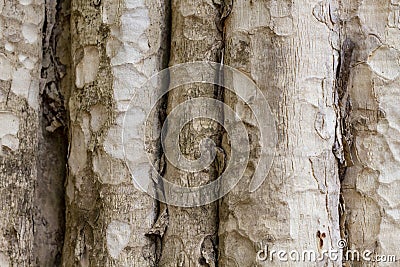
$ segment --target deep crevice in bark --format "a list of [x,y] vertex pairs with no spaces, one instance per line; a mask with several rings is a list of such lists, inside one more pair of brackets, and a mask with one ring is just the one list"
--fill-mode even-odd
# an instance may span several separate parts
[[[337,115],[336,136],[335,144],[333,150],[338,162],[338,173],[341,184],[345,178],[347,168],[353,165],[353,161],[351,153],[353,142],[353,138],[350,119],[350,114],[352,110],[351,100],[348,89],[348,85],[350,76],[352,57],[355,47],[355,43],[347,37],[343,42],[341,50],[336,74],[335,93],[335,102]],[[347,231],[346,220],[345,201],[342,194],[343,190],[342,185],[340,189],[339,208],[339,220],[340,234],[342,239],[347,240]],[[343,249],[343,256],[346,252],[346,249]]]
[[[166,204],[157,201],[157,219],[152,227],[146,235],[153,241],[156,248],[155,263],[154,267],[158,266],[162,253],[162,239],[168,224],[168,210]],[[159,54],[161,55],[161,70],[168,68],[169,64],[171,47],[172,18],[171,0],[165,0],[165,7],[164,11],[165,17],[161,39],[164,41],[159,50]],[[158,111],[159,109],[158,119],[161,125],[163,125],[167,116],[166,112],[167,108],[168,93],[160,100]],[[158,169],[160,176],[164,176],[165,170],[165,162],[163,149],[161,145],[162,140],[160,138],[160,142],[158,145],[159,150],[157,155]],[[159,183],[153,185],[156,187],[158,192],[163,192],[163,185],[161,180]],[[166,88],[162,88],[162,91],[166,91],[169,85],[165,85]]]
[[344,40],[341,51],[337,70],[337,74],[335,88],[335,100],[337,112],[337,125],[336,125],[338,133],[336,137],[334,151],[339,163],[339,177],[341,181],[343,180],[346,172],[346,168],[354,164],[351,154],[351,149],[353,141],[353,137],[351,131],[350,114],[352,109],[350,96],[348,90],[348,83],[349,81],[352,56],[355,46],[352,40],[348,39]]
[[69,14],[70,0],[46,0],[45,7],[45,20],[43,26],[43,62],[41,72],[41,86],[40,97],[41,101],[40,114],[39,152],[38,157],[38,176],[35,188],[34,237],[34,266],[60,266],[65,228],[65,219],[64,184],[67,170],[66,166],[68,146],[67,115],[65,101],[68,97],[69,83],[68,68],[69,54]]

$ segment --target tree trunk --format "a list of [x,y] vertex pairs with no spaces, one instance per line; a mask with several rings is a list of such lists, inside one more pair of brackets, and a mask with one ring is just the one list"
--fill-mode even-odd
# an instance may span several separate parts
[[44,19],[44,1],[0,1],[0,121],[1,125],[0,136],[0,233],[0,266],[30,266],[34,264],[33,247],[34,243],[33,220],[34,211],[35,183],[37,179],[37,162],[40,102],[39,104],[40,74],[42,62],[42,27]]
[[[216,242],[218,214],[216,202],[199,207],[186,208],[168,205],[169,222],[163,241],[163,250],[160,265],[168,267],[177,266],[216,266],[216,253],[215,248]],[[172,0],[172,24],[170,66],[193,61],[218,61],[221,52],[222,42],[222,34],[218,28],[220,18],[219,7],[211,1],[201,0]],[[182,156],[190,160],[194,160],[200,158],[200,141],[207,138],[211,139],[219,147],[221,129],[217,122],[201,117],[187,123],[182,129],[179,136],[172,136],[172,139],[179,138],[179,148],[172,148],[181,150]],[[204,185],[217,178],[218,172],[215,162],[205,169],[201,171],[193,173],[177,167],[166,157],[166,165],[165,178],[170,182],[181,186],[192,187]],[[178,87],[169,93],[168,100],[167,115],[171,114],[178,105],[188,100],[199,97],[214,98],[221,98],[221,91],[213,85],[190,84]],[[187,121],[189,110],[180,116],[183,121]],[[216,107],[204,106],[204,112]],[[171,73],[171,79],[180,78]],[[163,143],[174,141],[167,138]],[[169,127],[168,131],[175,131]]]
[[[230,94],[226,94],[225,102],[235,109],[246,123],[251,143],[250,161],[244,177],[234,189],[223,199],[220,209],[220,222],[219,231],[220,251],[219,266],[249,267],[254,266],[280,266],[284,263],[276,258],[264,260],[257,259],[257,253],[263,250],[258,256],[263,256],[267,247],[269,251],[283,249],[287,251],[312,250],[321,252],[334,246],[339,239],[339,217],[337,208],[339,200],[339,182],[335,157],[332,151],[335,139],[335,127],[336,121],[334,97],[335,70],[338,57],[337,48],[338,34],[335,2],[301,1],[255,1],[235,0],[233,4],[233,9],[225,24],[226,34],[225,54],[226,64],[243,71],[253,79],[266,97],[275,116],[278,139],[276,155],[270,172],[265,181],[257,191],[249,193],[250,180],[257,167],[262,143],[257,125],[262,123],[263,118],[256,118],[247,105]],[[289,261],[286,266],[341,266],[340,255],[337,262],[324,261],[317,263]]]
[[[156,266],[156,244],[145,234],[151,229],[157,214],[156,201],[136,187],[125,163],[121,137],[125,112],[132,97],[137,108],[147,110],[146,95],[153,95],[157,92],[144,92],[140,84],[162,68],[165,43],[163,32],[165,23],[165,5],[160,1],[129,1],[123,2],[115,0],[93,1],[77,1],[72,1],[71,33],[72,37],[72,56],[75,83],[69,103],[70,121],[70,130],[69,173],[66,190],[67,207],[66,222],[66,235],[63,253],[63,266]],[[138,140],[130,140],[136,144],[144,145],[140,129],[135,129],[140,136]],[[147,155],[127,155],[127,160],[138,156],[147,161]],[[150,176],[150,172],[141,171],[139,175]],[[131,121],[136,125],[137,121]]]
[[[399,122],[398,102],[400,95],[400,67],[399,62],[400,52],[400,34],[399,7],[397,1],[371,1],[342,1],[341,14],[344,26],[342,32],[343,37],[352,41],[354,48],[353,55],[348,58],[350,71],[348,86],[348,107],[346,111],[347,137],[349,145],[349,158],[343,174],[342,189],[345,208],[343,218],[344,235],[348,242],[348,249],[362,251],[368,250],[372,253],[371,258],[377,255],[395,255],[398,251],[400,240],[399,207],[400,203],[399,192],[400,186],[398,156]],[[354,262],[349,261],[347,266],[388,266],[388,263]]]
[[[400,95],[400,0],[80,0],[0,0],[0,266],[96,266],[181,267],[328,266],[399,266],[398,245],[400,241],[399,119],[398,102]],[[182,72],[174,72],[173,68],[192,61],[221,62],[238,70],[256,84],[260,91],[244,84],[245,79],[225,68],[207,62],[213,72],[206,73],[217,83],[224,83],[228,88],[203,82],[174,86],[182,77]],[[218,201],[208,202],[241,176],[239,168],[245,166],[244,176],[230,192]],[[215,182],[215,191],[189,198],[184,193]],[[357,257],[355,250],[374,260],[377,255],[397,256],[397,262],[376,262]],[[196,167],[204,157],[216,154],[202,171]],[[148,83],[149,78],[170,65],[170,69]],[[188,68],[185,77],[205,73]],[[344,250],[328,256],[325,252],[345,246]],[[263,106],[263,115],[255,107],[264,101],[270,103]],[[249,161],[233,158],[249,153]],[[217,180],[224,172],[229,174],[226,180]],[[226,171],[233,164],[234,175]],[[185,190],[175,191],[177,185]],[[232,109],[238,117],[232,118]]]

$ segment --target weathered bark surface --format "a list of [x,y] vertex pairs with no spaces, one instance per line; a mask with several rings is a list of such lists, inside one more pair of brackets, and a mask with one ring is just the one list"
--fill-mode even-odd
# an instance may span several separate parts
[[[398,102],[400,98],[400,24],[399,17],[400,7],[398,1],[348,1],[342,1],[341,12],[341,18],[343,22],[342,38],[351,39],[355,46],[351,62],[350,74],[347,88],[351,107],[348,111],[347,122],[350,128],[351,146],[349,152],[351,160],[348,164],[342,185],[342,190],[345,207],[343,218],[344,234],[348,241],[348,249],[369,250],[375,255],[394,255],[399,252],[400,234],[400,200],[399,196],[400,184],[399,150],[398,145],[400,127],[399,123],[400,117]],[[396,263],[375,263],[362,261],[351,263],[347,266],[397,266]]]
[[0,3],[0,131],[0,262],[0,266],[31,266],[33,262],[33,214],[35,182],[37,178],[37,162],[39,119],[39,94],[40,72],[42,59],[41,38],[44,15],[44,1],[2,1]]
[[66,173],[66,160],[68,144],[67,125],[66,101],[71,86],[70,59],[70,37],[69,33],[70,19],[69,15],[70,9],[70,1],[63,1],[45,0],[46,8],[42,47],[43,55],[41,74],[41,85],[40,98],[41,112],[39,132],[38,163],[38,175],[35,186],[34,219],[34,266],[60,266],[64,236],[65,216],[64,184]]
[[[141,267],[210,266],[244,267],[263,266],[341,266],[341,256],[336,261],[308,262],[257,260],[257,252],[263,249],[292,251],[336,249],[340,236],[348,241],[348,249],[373,252],[372,256],[397,254],[400,241],[400,149],[400,114],[398,107],[400,96],[400,0],[171,0],[140,0],[0,0],[0,266],[136,266]],[[178,148],[187,159],[196,161],[201,155],[201,141],[208,138],[215,142],[218,158],[203,171],[191,172],[179,169],[165,156],[160,146],[160,121],[183,102],[200,97],[222,99],[237,112],[247,127],[250,143],[250,160],[243,179],[223,200],[194,209],[161,204],[142,191],[132,177],[148,181],[156,179],[148,161],[172,183],[187,187],[201,186],[215,180],[225,167],[221,158],[230,159],[230,138],[215,121],[203,118],[191,120],[180,132]],[[257,191],[249,194],[249,185],[262,153],[259,127],[267,118],[256,118],[249,106],[232,94],[212,85],[194,84],[177,87],[153,109],[150,127],[153,135],[145,137],[143,124],[151,110],[154,99],[165,89],[163,83],[154,91],[141,86],[147,79],[165,67],[192,61],[220,61],[223,53],[226,64],[240,70],[257,84],[269,102],[275,117],[278,136],[277,153],[267,179]],[[363,262],[347,262],[345,266],[396,266],[400,263]],[[216,113],[223,119],[222,107],[204,106],[204,112]],[[121,139],[124,129],[130,132],[124,146]],[[186,110],[181,119],[185,120],[190,113]],[[127,109],[131,111],[123,125]],[[215,69],[215,79],[221,78]],[[339,203],[340,181],[342,196]]]
[[[70,129],[69,174],[66,191],[67,210],[66,219],[66,235],[63,253],[63,266],[155,266],[156,258],[155,244],[145,234],[151,228],[157,214],[156,203],[153,199],[135,187],[125,162],[121,140],[124,114],[132,97],[135,96],[134,104],[140,109],[147,110],[146,95],[152,95],[156,92],[142,92],[141,83],[161,69],[164,43],[162,32],[164,28],[165,8],[161,1],[120,1],[116,0],[88,1],[72,1],[71,29],[72,41],[72,55],[75,85],[72,91],[69,104],[70,118]],[[139,136],[136,142],[143,146],[143,129],[134,129],[132,135]],[[133,155],[133,160],[137,160],[139,169],[140,160],[148,160],[146,155]],[[134,126],[142,116],[138,113],[138,118],[131,118]],[[142,170],[139,175],[150,176],[149,170]]]
[[338,209],[339,195],[339,182],[335,157],[332,151],[335,139],[336,118],[334,100],[334,84],[336,67],[338,59],[337,47],[338,37],[335,1],[255,1],[235,0],[231,13],[225,22],[225,54],[226,64],[239,69],[251,77],[265,95],[276,118],[278,137],[277,151],[272,168],[267,178],[260,188],[252,194],[248,192],[250,179],[258,162],[261,142],[256,120],[263,120],[263,118],[255,118],[249,107],[230,94],[226,94],[224,101],[236,110],[246,123],[249,134],[251,153],[250,163],[243,179],[223,200],[220,207],[219,245],[220,251],[219,266],[241,267],[260,266],[341,266],[340,258],[335,262],[328,262],[327,258],[321,262],[281,262],[275,257],[273,261],[257,261],[257,252],[267,245],[269,250],[299,251],[312,250],[317,252],[334,247],[340,238]]
[[[168,227],[163,238],[163,248],[160,266],[170,267],[175,266],[216,266],[216,253],[215,249],[218,217],[217,202],[200,207],[185,208],[168,205],[169,220]],[[172,14],[172,28],[170,60],[170,66],[186,62],[207,60],[217,62],[220,56],[222,43],[222,34],[218,29],[220,16],[219,6],[208,0],[173,0],[171,8]],[[198,118],[186,124],[178,136],[172,138],[180,138],[179,145],[183,156],[190,160],[194,160],[200,158],[200,141],[206,138],[213,140],[217,147],[219,147],[221,128],[215,121],[203,118]],[[167,157],[166,164],[165,178],[170,182],[185,187],[192,187],[204,185],[218,177],[218,168],[214,162],[208,167],[201,171],[192,173],[175,167]],[[169,93],[168,100],[167,115],[171,113],[176,106],[183,102],[197,97],[216,98],[221,98],[221,92],[214,85],[206,85],[193,84],[185,86],[180,86]],[[203,106],[205,112],[218,107]],[[188,113],[182,114],[181,119],[185,120]],[[167,143],[173,140],[162,140]],[[173,73],[170,79],[174,79]],[[222,117],[222,110],[219,111]]]

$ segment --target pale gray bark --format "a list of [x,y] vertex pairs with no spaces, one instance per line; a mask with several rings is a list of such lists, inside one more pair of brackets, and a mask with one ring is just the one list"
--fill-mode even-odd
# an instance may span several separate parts
[[39,88],[41,64],[42,60],[41,37],[44,14],[44,1],[2,1],[0,3],[0,130],[0,248],[0,266],[31,266],[33,262],[33,214],[35,182],[37,178],[37,162],[39,119]]
[[225,95],[225,101],[237,111],[246,123],[251,141],[251,156],[248,168],[242,181],[224,198],[220,207],[220,222],[219,231],[220,251],[219,266],[245,267],[260,266],[323,266],[341,266],[340,257],[337,262],[326,259],[321,262],[291,262],[283,263],[276,258],[272,261],[257,261],[257,252],[267,245],[270,250],[301,251],[306,249],[318,252],[333,247],[339,239],[339,215],[337,210],[339,199],[339,182],[335,157],[332,151],[335,139],[335,128],[336,120],[334,100],[334,83],[338,54],[336,50],[338,38],[335,1],[255,1],[235,0],[231,13],[225,23],[226,32],[225,53],[226,64],[239,69],[252,78],[265,95],[276,117],[276,124],[278,135],[277,151],[272,168],[266,180],[258,190],[252,193],[248,192],[250,179],[257,165],[261,142],[256,122],[264,118],[255,118],[250,109],[230,94]]
[[[398,1],[370,1],[342,1],[341,10],[341,17],[344,22],[342,32],[343,38],[350,39],[354,44],[354,51],[351,59],[349,80],[347,89],[350,101],[350,107],[347,113],[347,122],[349,126],[351,142],[349,153],[351,159],[343,176],[342,189],[344,201],[343,228],[344,237],[348,240],[348,248],[361,251],[369,250],[374,253],[370,257],[378,255],[398,255],[400,239],[400,206],[399,189],[400,191],[398,148],[400,116],[398,106],[400,94],[400,38],[399,5]],[[362,262],[348,262],[346,266],[397,266],[399,263],[377,263],[361,261]]]
[[[398,102],[400,95],[400,2],[396,0],[265,0],[122,0],[0,0],[0,266],[177,266],[242,267],[265,266],[341,266],[341,261],[303,262],[257,261],[257,252],[264,248],[289,251],[336,249],[340,237],[347,239],[348,249],[369,250],[375,255],[397,255],[400,239],[399,120]],[[148,167],[148,159],[167,180],[181,186],[200,186],[216,179],[225,167],[217,160],[197,174],[181,170],[161,154],[159,130],[161,120],[183,102],[199,97],[222,99],[237,112],[247,127],[250,143],[250,161],[242,181],[221,201],[195,208],[184,208],[159,203],[144,192],[132,178],[150,180],[156,177]],[[197,60],[222,61],[222,53],[226,64],[238,69],[254,81],[266,97],[273,111],[278,134],[277,153],[271,170],[262,186],[255,192],[249,193],[249,185],[260,158],[262,142],[259,127],[266,117],[255,117],[249,106],[232,94],[212,85],[196,84],[181,86],[174,90],[154,108],[151,139],[145,138],[143,124],[154,100],[164,88],[162,83],[155,92],[140,86],[151,76],[166,67]],[[215,141],[220,159],[230,160],[230,138],[216,122],[203,118],[189,122],[178,135],[182,155],[191,160],[199,158],[201,141],[207,137]],[[124,114],[129,109],[135,111],[127,118],[130,134],[125,148],[122,143]],[[347,262],[344,266],[396,266],[399,264],[365,262]],[[223,111],[217,107],[217,114],[223,119]],[[205,113],[216,108],[204,106]],[[223,77],[215,70],[216,79]],[[146,149],[147,155],[137,154]]]
[[[160,266],[170,267],[175,266],[216,266],[216,240],[218,215],[216,202],[201,207],[185,208],[168,205],[169,223],[163,239],[163,248]],[[220,19],[219,6],[212,1],[202,0],[173,0],[171,8],[172,14],[172,21],[170,66],[191,61],[218,61],[221,52],[222,42],[222,34],[218,28]],[[179,144],[182,154],[187,158],[193,160],[200,157],[199,142],[205,138],[210,138],[219,147],[221,127],[214,121],[205,118],[195,120],[186,124],[179,136],[173,138],[180,138]],[[175,167],[170,161],[166,160],[166,166],[165,177],[168,181],[181,186],[191,187],[204,185],[218,177],[218,171],[215,162],[200,172],[190,173]],[[169,93],[167,115],[178,105],[183,102],[196,97],[221,98],[221,91],[212,85],[191,84],[186,86],[180,86]],[[204,111],[217,108],[204,106]],[[171,140],[164,140],[164,142],[171,142]]]
[[[146,110],[146,95],[151,95],[156,92],[142,92],[141,83],[161,69],[164,45],[163,34],[165,15],[165,5],[160,1],[120,1],[116,0],[88,1],[72,1],[71,33],[72,37],[72,57],[75,83],[69,103],[70,121],[70,130],[69,173],[66,191],[67,210],[66,219],[66,235],[63,254],[63,266],[156,266],[156,248],[154,242],[146,236],[155,220],[157,209],[155,200],[136,187],[125,163],[121,141],[124,114],[132,97],[140,95],[134,102],[138,109]],[[140,175],[150,176],[150,172],[140,171]],[[138,143],[143,146],[143,139],[139,139]],[[147,155],[141,155],[142,159],[147,159]],[[134,121],[127,123],[138,123]]]

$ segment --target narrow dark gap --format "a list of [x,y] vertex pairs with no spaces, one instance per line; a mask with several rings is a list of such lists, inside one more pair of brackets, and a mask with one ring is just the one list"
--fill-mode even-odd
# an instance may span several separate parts
[[[162,44],[159,49],[160,71],[169,67],[171,44],[172,22],[172,8],[171,10],[172,0],[165,0],[164,11],[165,16],[163,26],[161,40],[162,38]],[[153,229],[150,229],[147,235],[155,245],[155,260],[154,267],[157,267],[161,258],[162,252],[162,239],[166,225],[164,224],[165,220],[168,220],[168,216],[166,208],[166,205],[155,199],[156,203],[157,220],[154,224]],[[158,118],[161,128],[165,121],[167,116],[167,108],[168,92],[158,104]],[[158,171],[161,176],[163,176],[165,171],[164,166],[165,168],[162,144],[161,137],[158,144],[157,160],[158,164]],[[163,186],[162,181],[158,181],[158,184],[155,184],[156,189],[159,193],[163,192]],[[162,83],[161,91],[163,92],[168,91],[169,83]]]
[[[222,43],[220,49],[220,55],[218,59],[218,63],[222,65],[221,66],[217,74],[217,82],[224,85],[224,68],[223,70],[225,52],[227,41],[226,43],[225,24],[227,18],[230,14],[234,1],[229,2],[225,1],[221,1],[220,12],[220,18],[217,22],[218,28],[221,33],[222,37]],[[219,234],[218,235],[220,224],[220,214],[222,199],[219,199],[217,207],[217,230],[214,247],[216,251],[215,252],[216,256],[215,267],[219,267],[219,260],[218,258],[220,254],[219,249],[220,245]],[[226,91],[224,86],[215,86],[215,98],[221,102],[225,102],[225,95]],[[225,130],[224,125],[222,125],[222,132],[219,141],[219,147],[224,149],[223,140],[223,135],[227,134]],[[225,121],[224,113],[222,110],[222,121]],[[222,170],[220,170],[220,176],[223,172],[225,167],[224,165]],[[224,153],[226,154],[226,150]]]
[[[347,240],[348,236],[346,222],[346,218],[345,201],[343,197],[343,189],[342,184],[345,178],[348,167],[353,166],[352,152],[353,142],[353,138],[350,117],[352,110],[350,94],[348,90],[353,52],[355,48],[355,43],[350,39],[344,36],[342,43],[336,75],[335,92],[335,102],[337,113],[337,132],[335,144],[333,151],[338,161],[338,172],[340,183],[339,211],[339,223],[340,235],[342,239]],[[346,252],[346,249],[343,249],[343,256]]]
[[42,47],[43,51],[43,60],[41,72],[41,83],[40,96],[41,100],[38,157],[38,176],[35,187],[34,220],[34,266],[61,266],[61,260],[65,228],[65,208],[64,187],[67,171],[68,133],[68,115],[66,109],[66,102],[69,96],[70,81],[69,77],[70,43],[69,20],[70,0],[45,0],[45,19],[43,27]]
[[[217,200],[217,219],[216,223],[217,227],[217,233],[216,233],[214,242],[215,254],[217,257],[215,263],[215,267],[218,267],[218,257],[219,253],[218,249],[219,245],[219,238],[218,231],[220,223],[220,216],[219,218],[220,210],[220,200]],[[225,92],[225,88],[222,86],[215,85],[214,98],[222,102],[224,102]],[[224,84],[224,71],[221,65],[221,69],[217,70],[216,77],[216,84]],[[220,57],[218,59],[218,64],[219,62],[222,66],[223,64],[224,50],[225,42],[224,35],[222,32],[222,41],[220,53]],[[218,147],[222,148],[222,141],[225,129],[224,128],[222,124],[221,126],[222,130],[220,136],[218,136],[219,140],[218,141]],[[221,107],[222,111],[222,121],[224,121],[224,116],[223,107]],[[221,21],[222,26],[221,30],[223,31],[223,21]],[[222,174],[222,172],[221,171],[218,175],[218,176]],[[214,177],[217,179],[220,177]]]

